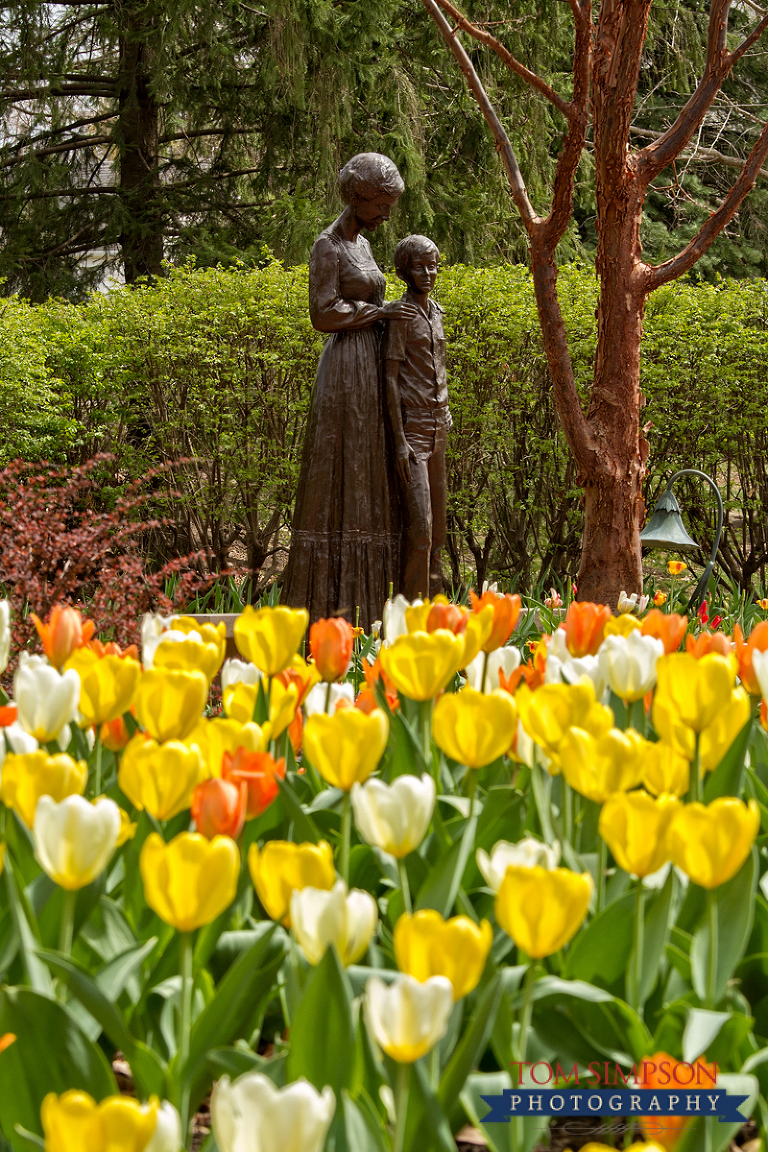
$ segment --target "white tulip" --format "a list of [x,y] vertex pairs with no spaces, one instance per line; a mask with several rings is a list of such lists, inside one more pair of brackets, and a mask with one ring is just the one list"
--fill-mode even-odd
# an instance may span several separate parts
[[39,747],[38,742],[35,738],[26,732],[16,719],[12,724],[0,729],[0,765],[8,753],[25,754],[36,751]]
[[[499,670],[507,678],[518,668],[521,662],[521,653],[515,646],[506,646],[497,649],[487,655],[481,651],[465,668],[465,675],[471,688],[488,693],[500,687]],[[485,679],[481,687],[484,666],[486,670]]]
[[9,661],[11,640],[10,613],[10,604],[8,600],[0,600],[0,674],[5,671]]
[[370,1033],[380,1047],[398,1063],[412,1063],[426,1053],[445,1035],[453,1007],[453,987],[445,976],[434,976],[422,983],[409,975],[401,974],[391,984],[385,984],[379,977],[371,977],[366,984],[365,1019]]
[[225,660],[221,670],[221,684],[223,693],[229,687],[238,683],[244,683],[250,685],[258,684],[263,674],[254,664],[235,658]]
[[306,717],[325,712],[332,715],[335,711],[336,704],[341,698],[354,705],[354,685],[348,682],[340,684],[333,683],[329,685],[325,683],[319,683],[314,686],[307,695],[304,702]]
[[181,1120],[175,1107],[167,1101],[163,1101],[158,1111],[155,1128],[144,1152],[179,1152],[182,1146]]
[[382,637],[386,645],[392,644],[395,639],[408,631],[406,623],[405,610],[411,606],[419,606],[424,602],[419,598],[410,603],[402,594],[398,594],[391,600],[387,600],[383,608]]
[[[142,619],[142,665],[146,669],[153,667],[154,654],[159,643],[168,637],[169,630],[172,630],[173,621],[178,618],[174,615],[164,616],[160,614],[145,613]],[[186,638],[185,633],[177,633],[181,637]]]
[[558,841],[550,846],[530,837],[527,837],[515,844],[505,841],[499,841],[493,846],[490,856],[481,848],[476,851],[476,860],[479,868],[488,885],[494,892],[498,892],[508,867],[513,866],[524,868],[540,867],[550,871],[558,867],[561,849]]
[[[514,749],[514,757],[529,767],[533,769],[535,746],[533,741],[526,731],[522,721],[518,719]],[[538,749],[538,757],[543,766],[547,767],[549,760],[545,756],[541,749]]]
[[210,1107],[213,1128],[219,1152],[321,1152],[335,1111],[335,1095],[328,1085],[320,1093],[302,1077],[279,1090],[268,1077],[252,1070],[231,1082],[229,1076],[223,1076],[214,1087]]
[[596,699],[601,702],[606,688],[606,682],[597,656],[573,657],[567,647],[565,628],[560,627],[555,631],[548,646],[545,673],[545,683],[560,683],[577,684],[583,675],[592,680],[595,688]]
[[655,686],[657,661],[664,653],[664,645],[662,641],[635,630],[629,636],[611,635],[605,638],[598,652],[601,672],[612,691],[624,701],[635,701],[641,699]]
[[294,890],[291,895],[290,908],[291,926],[297,941],[310,964],[319,964],[329,946],[334,944],[345,967],[356,962],[365,953],[376,930],[378,915],[376,902],[368,892],[355,889],[348,891],[346,883],[339,879],[330,891],[309,887]]
[[763,699],[768,701],[768,651],[762,651],[756,648],[752,652],[752,663],[755,674],[758,681]]
[[351,792],[351,801],[357,830],[366,842],[399,859],[404,857],[417,848],[425,836],[435,806],[436,790],[433,778],[426,773],[419,778],[413,775],[400,775],[389,785],[379,779],[370,779],[364,784],[354,783]]
[[38,799],[33,826],[33,836],[36,858],[47,875],[63,888],[70,890],[78,889],[90,883],[103,872],[115,850],[121,826],[120,810],[115,802],[102,796],[92,804],[79,795],[71,795],[58,803],[46,794]]
[[617,607],[620,614],[626,614],[632,612],[636,609],[640,615],[645,610],[650,598],[646,595],[641,595],[634,593],[629,597],[623,589],[619,595]]
[[18,721],[23,729],[42,743],[57,739],[65,725],[76,718],[80,694],[80,677],[73,668],[61,674],[43,658],[22,653],[18,669],[14,675],[14,698],[18,711]]

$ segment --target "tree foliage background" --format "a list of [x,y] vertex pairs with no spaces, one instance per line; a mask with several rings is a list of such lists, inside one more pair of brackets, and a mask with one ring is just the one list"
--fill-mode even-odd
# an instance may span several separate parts
[[[0,270],[5,292],[18,291],[38,301],[53,293],[78,299],[116,270],[128,280],[162,271],[162,260],[195,257],[202,266],[237,260],[259,264],[267,247],[289,265],[305,261],[314,237],[339,211],[335,174],[350,155],[370,148],[394,157],[407,186],[392,224],[374,237],[377,255],[386,266],[398,237],[413,230],[433,236],[450,263],[525,262],[526,245],[491,138],[431,22],[416,0],[226,0],[213,6],[198,0],[24,0],[0,6]],[[701,130],[695,155],[662,176],[647,202],[642,241],[650,260],[663,260],[695,232],[734,177],[733,165],[745,156],[768,110],[764,53],[758,45],[726,85]],[[640,146],[671,122],[701,72],[708,0],[654,5],[633,131]],[[508,130],[537,208],[543,210],[563,128],[557,113],[489,54],[468,43],[467,47]],[[556,0],[472,0],[465,9],[475,21],[487,21],[519,59],[568,95],[572,46],[570,11]],[[697,277],[764,275],[768,198],[761,182],[727,233],[720,237],[693,274]],[[590,259],[596,242],[589,153],[581,164],[574,222],[562,245],[561,259]]]

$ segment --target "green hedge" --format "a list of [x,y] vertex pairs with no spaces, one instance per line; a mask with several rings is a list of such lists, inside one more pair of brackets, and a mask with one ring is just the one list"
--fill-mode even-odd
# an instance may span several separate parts
[[[51,458],[79,463],[100,450],[114,453],[112,484],[117,486],[159,464],[173,462],[167,476],[156,480],[157,500],[170,522],[161,548],[173,554],[206,546],[213,567],[225,566],[237,540],[246,547],[248,566],[266,572],[286,546],[306,411],[322,339],[308,323],[306,266],[287,270],[273,261],[257,271],[179,268],[153,287],[96,294],[80,307],[55,300],[36,307],[14,298],[4,301],[0,324],[0,400],[10,417],[0,423],[0,460]],[[445,565],[455,583],[500,575],[524,586],[570,577],[577,567],[582,513],[575,475],[554,415],[529,274],[520,265],[478,269],[455,265],[442,273],[436,294],[445,310],[454,429],[450,442],[450,534]],[[653,295],[647,310],[642,372],[651,450],[646,497],[651,504],[674,469],[693,466],[717,475],[729,510],[723,559],[734,580],[747,585],[756,574],[765,583],[768,431],[768,281],[734,281],[711,285],[674,284]],[[592,271],[569,265],[560,275],[560,290],[579,386],[586,397],[595,345],[597,286]],[[705,542],[711,538],[712,504],[695,483],[683,496],[693,535]],[[389,296],[398,295],[401,285],[392,277]]]

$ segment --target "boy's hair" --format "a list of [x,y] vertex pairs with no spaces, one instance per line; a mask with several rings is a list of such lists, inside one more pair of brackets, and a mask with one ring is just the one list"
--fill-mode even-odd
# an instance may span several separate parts
[[417,234],[408,236],[398,243],[394,253],[394,263],[396,273],[400,279],[405,281],[407,274],[410,270],[414,258],[419,255],[434,255],[439,258],[439,251],[435,243],[425,236]]

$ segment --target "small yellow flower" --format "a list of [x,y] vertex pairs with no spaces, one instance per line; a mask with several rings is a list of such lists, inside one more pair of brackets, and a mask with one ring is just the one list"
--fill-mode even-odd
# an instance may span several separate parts
[[304,729],[304,751],[309,761],[329,784],[348,792],[356,782],[361,784],[375,771],[386,747],[389,730],[389,722],[384,712],[376,707],[369,715],[357,709],[347,708],[338,711],[331,715],[316,713],[309,718]]
[[156,820],[165,821],[190,807],[194,789],[207,775],[199,749],[176,740],[167,741],[160,744],[138,732],[132,739],[123,753],[118,773],[118,782],[121,789],[136,808],[148,811]]
[[764,598],[757,601],[757,605],[764,610],[768,610],[768,598]]
[[471,768],[481,768],[502,756],[510,747],[515,737],[517,725],[517,711],[513,698],[499,689],[487,694],[465,687],[461,692],[442,695],[435,705],[432,722],[433,737],[439,748],[454,760]]
[[603,803],[613,792],[629,790],[641,782],[644,768],[643,757],[644,740],[635,730],[629,729],[623,732],[614,728],[596,738],[579,728],[572,728],[566,734],[559,748],[559,759],[563,774],[572,788],[597,803]]
[[681,561],[669,560],[667,564],[669,574],[673,576],[677,576],[687,569],[687,564]]
[[309,614],[306,609],[293,609],[283,606],[255,609],[249,604],[234,623],[234,638],[240,653],[259,668],[265,675],[272,676],[288,668],[305,634],[309,621]]
[[715,888],[732,878],[740,869],[748,856],[760,827],[760,813],[756,800],[750,799],[748,805],[736,797],[719,797],[706,806],[699,803],[687,804],[676,813],[667,835],[667,846],[670,859],[695,883],[707,889]]
[[680,808],[680,803],[675,796],[665,795],[655,799],[642,790],[627,793],[618,792],[608,798],[602,808],[599,821],[599,833],[610,849],[616,861],[624,871],[639,877],[643,877],[657,871],[669,859],[666,838],[670,822]]
[[309,887],[330,891],[336,880],[332,849],[325,840],[315,844],[272,840],[267,842],[260,851],[256,843],[250,846],[248,854],[248,867],[258,898],[270,918],[290,926],[289,910],[292,891]]
[[80,678],[81,687],[78,707],[83,718],[82,727],[104,724],[117,719],[131,707],[141,673],[141,667],[138,662],[127,657],[108,655],[101,657],[90,648],[82,648],[75,651],[65,665],[65,669],[74,668]]
[[495,899],[495,912],[497,921],[502,928],[530,958],[539,959],[558,952],[576,933],[586,917],[594,885],[590,873],[578,874],[562,868],[548,870],[537,866],[532,868],[509,866]]
[[445,688],[465,662],[465,638],[442,628],[432,633],[418,632],[399,636],[390,647],[380,649],[379,657],[383,669],[404,696],[417,701],[426,701],[434,698]]
[[153,739],[161,743],[170,740],[184,740],[196,726],[202,714],[209,692],[208,680],[201,671],[173,671],[152,668],[144,673],[139,682],[135,702],[137,719]]
[[422,909],[411,915],[404,914],[397,921],[394,932],[395,960],[400,971],[409,974],[422,983],[434,976],[445,976],[452,984],[454,1001],[461,999],[476,987],[482,975],[493,940],[493,932],[489,922],[483,919],[479,925],[463,914],[446,920],[436,910]]
[[240,866],[240,856],[236,843],[227,836],[215,836],[210,840],[196,833],[182,832],[166,844],[157,833],[151,833],[142,846],[139,863],[146,902],[161,919],[181,932],[190,932],[213,921],[232,903],[236,895]]
[[87,783],[88,769],[85,761],[75,761],[66,754],[49,755],[41,750],[32,753],[20,754],[9,753],[3,762],[0,778],[0,800],[15,811],[28,828],[32,829],[37,803],[41,795],[47,795],[57,802],[70,795],[83,795]]
[[653,602],[656,607],[662,607],[666,602],[668,598],[668,594],[662,591],[657,591],[654,595]]

